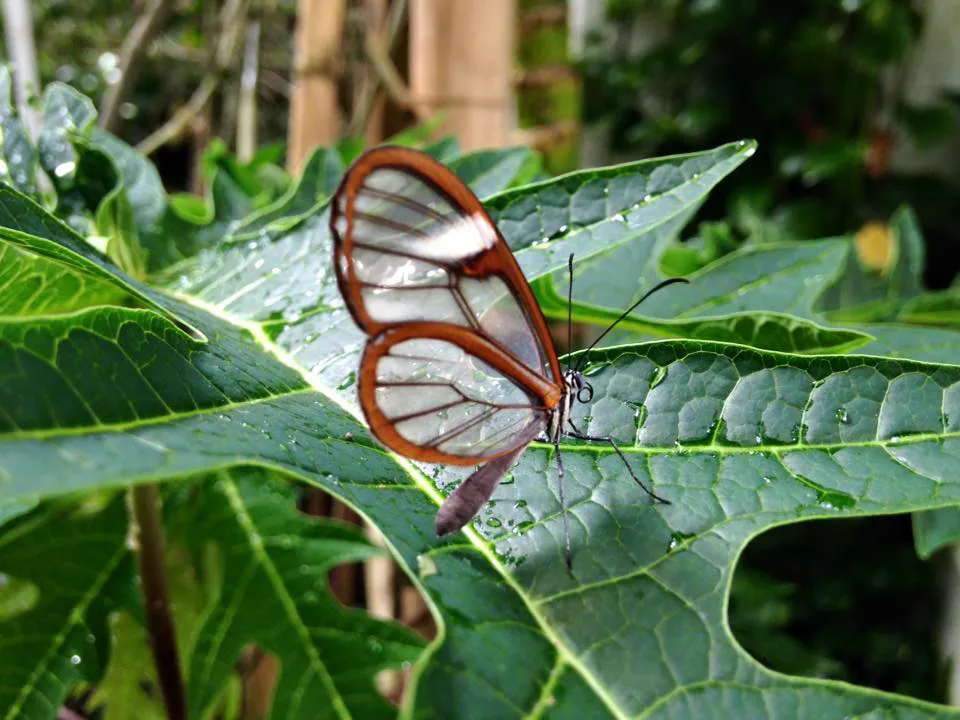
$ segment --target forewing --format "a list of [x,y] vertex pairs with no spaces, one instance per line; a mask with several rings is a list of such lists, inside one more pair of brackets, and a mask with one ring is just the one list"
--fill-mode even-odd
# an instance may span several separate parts
[[[395,331],[388,330],[372,339],[362,360],[359,392],[362,408],[372,429],[380,441],[399,453],[428,462],[472,465],[506,455],[526,445],[545,429],[549,412],[538,395],[472,352],[453,340],[419,335],[414,324]],[[483,342],[468,332],[470,342]]]
[[515,259],[491,220],[469,189],[450,171],[424,154],[406,148],[382,147],[368,152],[353,166],[333,198],[331,226],[334,234],[336,269],[341,291],[357,323],[370,335],[404,322],[429,321],[449,323],[481,334],[550,381],[559,382],[559,367],[543,316]]

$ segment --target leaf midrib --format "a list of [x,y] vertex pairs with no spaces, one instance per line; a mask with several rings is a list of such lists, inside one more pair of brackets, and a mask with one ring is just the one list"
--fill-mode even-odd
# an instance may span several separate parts
[[[72,428],[60,428],[40,430],[22,430],[0,435],[0,445],[13,441],[57,439],[63,437],[75,437],[102,432],[116,433],[159,425],[200,416],[215,414],[253,406],[266,402],[318,392],[309,384],[295,390],[269,395],[240,402],[231,402],[184,412],[177,412],[141,420],[110,424],[96,423],[87,426]],[[321,394],[329,398],[325,393]]]
[[345,704],[338,689],[310,638],[310,631],[303,623],[294,600],[289,594],[270,556],[266,553],[263,538],[258,531],[255,523],[234,482],[228,476],[221,479],[224,494],[235,513],[238,522],[248,539],[251,552],[259,559],[259,565],[270,581],[276,595],[285,610],[290,624],[295,630],[316,673],[326,689],[331,702],[338,716],[350,720],[352,716]]

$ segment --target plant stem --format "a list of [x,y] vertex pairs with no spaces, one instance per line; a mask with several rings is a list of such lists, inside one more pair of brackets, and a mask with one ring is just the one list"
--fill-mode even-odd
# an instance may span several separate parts
[[136,544],[138,550],[139,567],[146,617],[146,623],[161,691],[169,720],[183,720],[187,717],[185,693],[174,628],[174,622],[170,609],[165,562],[165,541],[160,509],[159,491],[156,485],[138,485],[131,490]]
[[113,130],[117,123],[120,107],[129,95],[140,68],[140,63],[147,52],[155,35],[159,32],[173,6],[173,0],[152,0],[146,10],[136,22],[121,46],[119,61],[121,73],[117,82],[107,88],[98,119],[98,125],[107,130]]
[[138,152],[148,155],[180,135],[207,105],[223,79],[228,73],[232,62],[235,49],[244,24],[246,0],[227,0],[220,14],[222,30],[217,39],[213,64],[185,104],[165,123],[136,146]]

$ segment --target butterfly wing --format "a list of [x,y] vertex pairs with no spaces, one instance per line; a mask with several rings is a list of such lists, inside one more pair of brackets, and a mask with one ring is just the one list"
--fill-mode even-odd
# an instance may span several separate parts
[[527,444],[543,430],[561,395],[559,364],[543,316],[514,257],[477,199],[451,171],[422,153],[403,148],[383,147],[367,152],[351,168],[334,197],[331,212],[336,270],[341,292],[357,324],[371,336],[361,363],[359,389],[361,406],[375,435],[389,448],[420,461],[473,465],[504,456]]
[[357,324],[371,336],[400,322],[433,321],[461,326],[484,336],[547,379],[559,384],[561,378],[559,366],[545,321],[530,288],[508,246],[476,197],[450,170],[423,153],[405,148],[380,146],[360,157],[344,178],[331,204],[331,223],[335,244],[335,266],[340,290]]
[[545,428],[550,415],[553,386],[508,356],[501,353],[483,336],[460,327],[439,323],[412,323],[384,330],[368,342],[361,365],[359,397],[371,429],[384,444],[405,455],[428,462],[471,465],[494,459],[530,442]]

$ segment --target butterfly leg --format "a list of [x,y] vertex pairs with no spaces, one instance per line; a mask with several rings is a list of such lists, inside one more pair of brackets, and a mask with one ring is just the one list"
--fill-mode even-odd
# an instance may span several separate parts
[[665,504],[672,504],[669,500],[661,497],[655,493],[650,489],[637,477],[624,454],[615,442],[611,437],[597,437],[584,434],[579,430],[572,420],[568,418],[568,423],[575,431],[569,435],[577,439],[590,441],[605,442],[611,445],[623,462],[634,481],[651,497],[658,502]]
[[559,496],[564,534],[565,548],[565,560],[568,572],[572,573],[572,559],[571,540],[567,512],[564,487],[564,467],[558,441],[554,446],[557,460],[558,470],[558,478]]

